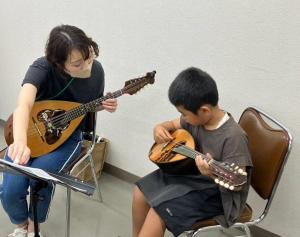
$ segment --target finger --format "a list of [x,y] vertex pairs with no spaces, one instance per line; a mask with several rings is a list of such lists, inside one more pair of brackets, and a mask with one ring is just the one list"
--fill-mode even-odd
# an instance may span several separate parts
[[111,107],[115,108],[119,105],[116,103],[112,103],[108,102],[110,103],[102,103],[102,106],[105,107]]
[[30,154],[31,152],[29,148],[26,148],[24,152],[23,151],[23,156],[21,158],[21,164],[25,165],[26,163],[27,165],[29,158],[30,160]]
[[211,154],[207,153],[206,152],[206,156],[208,157],[208,160],[212,159],[212,158]]
[[22,150],[18,150],[18,151],[15,157],[14,162],[14,163],[19,164],[21,164],[22,160],[21,160],[23,153],[23,148]]
[[114,106],[105,104],[104,106],[103,104],[103,108],[107,110],[111,110],[115,108]]
[[109,112],[111,112],[111,113],[116,111],[116,108],[112,107],[104,107],[105,110]]
[[10,157],[11,159],[14,149],[14,144],[11,144],[8,149],[8,157]]
[[12,153],[10,157],[13,161],[16,159],[18,152],[19,154],[19,150],[20,148],[16,145],[14,145],[14,148]]
[[201,164],[202,160],[201,156],[197,155],[199,156],[196,156],[196,160],[195,158],[196,164],[199,168],[200,167],[202,166],[202,162]]
[[102,104],[115,104],[118,102],[114,99],[108,99],[104,101],[103,100]]
[[163,132],[162,135],[162,140],[163,138],[164,142],[168,142],[172,140],[173,140],[173,138],[170,134]]
[[158,134],[157,133],[158,142],[160,143],[164,143],[169,141],[168,137],[167,137],[162,133]]
[[115,103],[117,102],[117,99],[113,98],[109,98],[104,101],[102,102],[106,102]]
[[163,130],[163,134],[166,138],[170,139],[174,139],[171,135],[167,130]]

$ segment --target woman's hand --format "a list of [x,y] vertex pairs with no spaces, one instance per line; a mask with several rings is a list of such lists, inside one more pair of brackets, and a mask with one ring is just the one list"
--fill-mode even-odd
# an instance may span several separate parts
[[108,99],[102,102],[102,108],[107,111],[112,113],[116,111],[118,105],[117,100],[118,99]]
[[[195,161],[198,169],[201,173],[201,174],[212,177],[212,173],[211,172],[208,164],[206,160],[203,159],[201,155],[197,155]],[[207,156],[209,160],[213,158],[211,156],[208,152],[206,155]]]
[[154,127],[154,132],[153,130],[154,135],[154,139],[156,143],[164,143],[174,139],[169,132],[165,127],[161,125],[158,125]]
[[8,156],[17,164],[23,165],[27,164],[30,158],[30,154],[31,152],[26,143],[22,142],[15,142],[11,144],[8,149]]

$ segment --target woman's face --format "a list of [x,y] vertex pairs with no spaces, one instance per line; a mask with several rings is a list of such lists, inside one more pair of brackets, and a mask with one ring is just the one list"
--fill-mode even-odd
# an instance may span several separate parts
[[91,51],[90,56],[88,59],[84,60],[82,53],[78,50],[77,49],[73,49],[67,59],[65,63],[65,72],[69,74],[73,77],[80,78],[89,78],[91,75],[91,70],[93,62],[94,56],[92,52]]

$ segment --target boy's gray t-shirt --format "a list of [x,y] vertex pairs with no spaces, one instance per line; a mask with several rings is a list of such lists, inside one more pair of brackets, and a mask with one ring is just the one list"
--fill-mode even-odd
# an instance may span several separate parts
[[243,186],[242,190],[235,192],[222,187],[219,188],[221,193],[222,202],[224,211],[224,215],[215,218],[224,226],[229,226],[235,223],[246,205],[246,201],[250,184],[252,163],[250,151],[249,151],[247,135],[242,129],[234,120],[230,114],[229,120],[224,123],[220,128],[213,130],[207,130],[201,126],[196,127],[187,123],[181,118],[181,126],[192,134],[195,140],[197,150],[204,154],[209,153],[217,161],[233,163],[241,167],[247,167],[248,176],[248,180],[247,184]]

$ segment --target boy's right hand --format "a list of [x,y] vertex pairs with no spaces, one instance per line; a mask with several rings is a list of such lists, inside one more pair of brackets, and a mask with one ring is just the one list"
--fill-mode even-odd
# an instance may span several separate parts
[[154,127],[154,138],[155,142],[159,144],[160,143],[164,143],[174,139],[166,128],[161,125],[158,125]]
[[31,152],[26,143],[20,142],[15,142],[11,144],[8,149],[8,156],[17,164],[23,165],[27,164],[27,163],[30,158],[30,154]]

